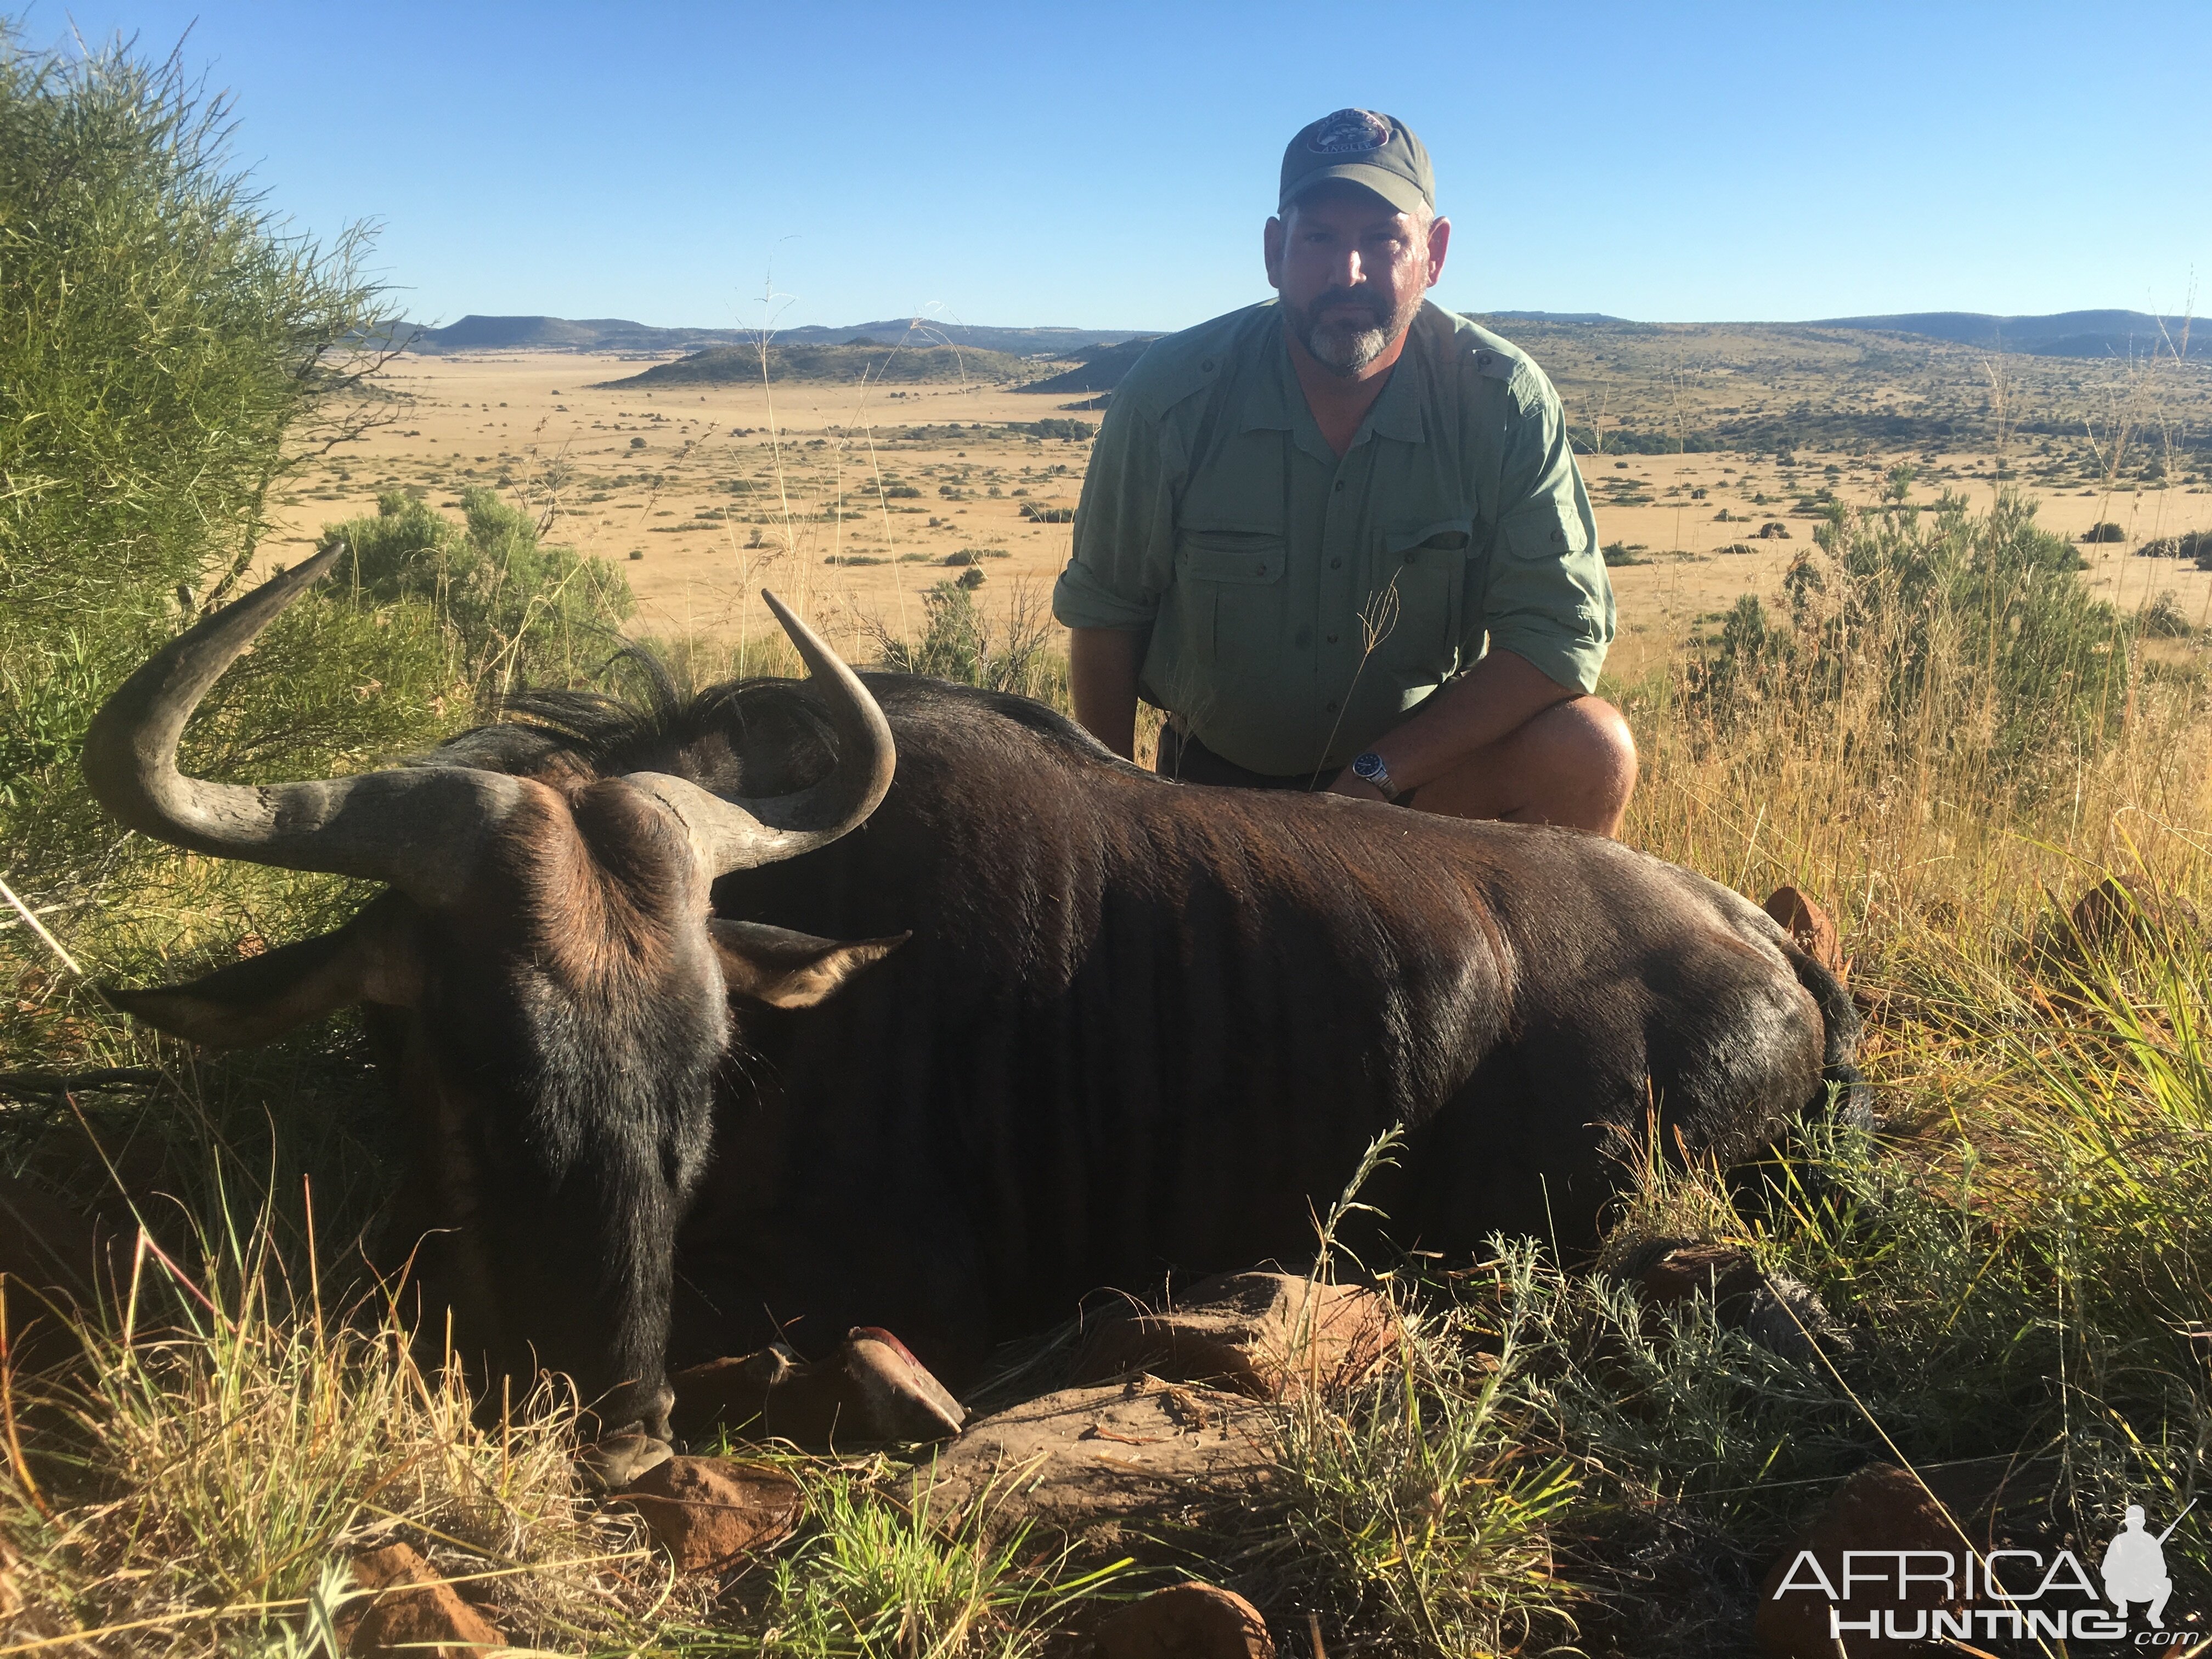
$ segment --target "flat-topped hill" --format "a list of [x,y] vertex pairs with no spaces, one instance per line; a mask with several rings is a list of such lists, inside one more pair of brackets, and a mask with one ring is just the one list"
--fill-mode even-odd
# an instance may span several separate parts
[[[882,343],[789,343],[778,340],[767,349],[766,377],[772,382],[858,382],[864,380],[896,384],[985,384],[1030,380],[1054,366],[1003,353],[952,345],[892,345]],[[668,383],[710,385],[757,384],[763,379],[763,355],[756,346],[715,346],[613,381],[599,383],[605,386],[647,386]]]

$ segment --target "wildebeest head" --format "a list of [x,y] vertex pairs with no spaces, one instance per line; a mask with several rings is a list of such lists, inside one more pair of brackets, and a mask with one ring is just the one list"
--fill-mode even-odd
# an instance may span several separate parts
[[858,827],[890,787],[894,757],[890,729],[860,679],[803,623],[769,598],[808,667],[838,758],[811,786],[768,798],[726,798],[668,772],[547,769],[534,775],[431,762],[339,779],[247,787],[185,778],[174,762],[183,728],[204,692],[263,628],[329,567],[334,549],[268,582],[169,643],[112,695],[89,728],[83,765],[96,798],[129,827],[202,854],[380,880],[390,888],[337,933],[284,946],[181,987],[112,993],[118,1005],[160,1029],[215,1047],[251,1046],[345,1004],[367,1004],[394,1054],[419,1161],[413,1218],[428,1235],[417,1277],[434,1302],[453,1307],[462,1355],[526,1380],[541,1365],[568,1374],[608,1427],[635,1423],[665,1435],[668,1393],[662,1372],[674,1227],[707,1152],[715,1076],[729,1042],[731,994],[780,1007],[806,1006],[896,945],[896,939],[845,943],[708,917],[709,886],[719,875],[794,857]]

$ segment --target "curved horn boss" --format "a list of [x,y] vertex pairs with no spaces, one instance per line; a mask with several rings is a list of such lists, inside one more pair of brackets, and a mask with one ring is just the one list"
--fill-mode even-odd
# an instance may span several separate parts
[[[177,745],[195,708],[222,673],[276,617],[328,570],[342,550],[335,546],[276,576],[164,646],[107,699],[88,728],[82,763],[95,799],[126,826],[190,850],[269,865],[381,880],[431,905],[458,898],[488,834],[521,799],[521,783],[506,775],[459,766],[422,766],[377,771],[353,777],[248,787],[187,778],[176,769]],[[849,667],[774,595],[763,595],[805,660],[839,742],[839,763],[822,782],[785,797],[726,799],[683,779],[662,773],[632,773],[629,781],[677,818],[710,876],[795,857],[850,831],[883,799],[896,762],[891,733],[879,708]]]

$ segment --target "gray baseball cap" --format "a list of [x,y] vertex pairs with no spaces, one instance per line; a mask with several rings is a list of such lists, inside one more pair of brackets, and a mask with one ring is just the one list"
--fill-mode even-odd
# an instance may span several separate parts
[[1434,211],[1434,179],[1428,153],[1417,135],[1395,118],[1364,109],[1345,107],[1307,125],[1289,143],[1282,164],[1279,211],[1285,210],[1298,194],[1322,179],[1342,179],[1365,186],[1402,212]]

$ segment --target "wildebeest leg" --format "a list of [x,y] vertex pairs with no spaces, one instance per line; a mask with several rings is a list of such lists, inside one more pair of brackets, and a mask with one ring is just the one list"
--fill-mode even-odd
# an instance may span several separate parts
[[994,1340],[971,1234],[945,1213],[894,1215],[877,1211],[859,1194],[835,1216],[732,1218],[727,1212],[696,1213],[678,1242],[672,1370],[784,1341],[811,1359],[828,1354],[856,1326],[877,1326],[901,1338],[928,1370],[955,1392],[980,1373]]
[[[1534,1237],[1571,1262],[1594,1245],[1604,1206],[1620,1186],[1620,1167],[1606,1155],[1613,1137],[1594,1124],[1575,1121],[1581,1113],[1559,1110],[1559,1101],[1590,1098],[1589,1056],[1531,1046],[1489,1058],[1433,1121],[1411,1133],[1403,1163],[1406,1226],[1392,1225],[1394,1236],[1458,1257],[1482,1249],[1492,1233]],[[1627,1094],[1626,1079],[1615,1079],[1614,1094]]]

